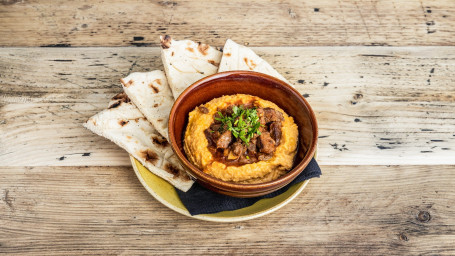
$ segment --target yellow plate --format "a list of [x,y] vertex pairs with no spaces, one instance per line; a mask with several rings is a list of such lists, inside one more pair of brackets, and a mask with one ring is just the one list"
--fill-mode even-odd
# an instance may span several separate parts
[[309,180],[304,181],[293,185],[285,192],[275,197],[271,198],[262,199],[250,206],[241,209],[210,214],[191,215],[182,203],[174,187],[164,180],[149,171],[138,161],[134,157],[130,156],[134,171],[142,184],[151,195],[160,202],[175,211],[184,215],[198,219],[209,221],[222,222],[232,222],[248,220],[262,216],[277,210],[295,198],[305,187],[308,184]]
[[308,183],[309,179],[293,185],[285,192],[272,198],[261,199],[252,205],[241,209],[210,214],[191,215],[182,203],[174,187],[166,181],[152,173],[138,161],[134,157],[130,156],[133,168],[138,178],[147,191],[157,200],[166,206],[175,211],[184,215],[201,220],[219,222],[231,222],[242,221],[257,218],[273,212],[279,209],[294,199],[297,195],[301,193]]

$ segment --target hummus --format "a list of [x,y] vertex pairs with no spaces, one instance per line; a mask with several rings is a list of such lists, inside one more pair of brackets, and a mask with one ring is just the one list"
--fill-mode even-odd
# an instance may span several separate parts
[[[298,128],[293,119],[275,104],[255,96],[240,94],[216,98],[207,103],[195,108],[189,115],[189,119],[184,138],[184,150],[189,160],[196,166],[208,174],[224,181],[249,184],[266,182],[274,180],[280,177],[292,168],[295,155],[297,151],[298,137]],[[253,163],[240,165],[230,165],[216,158],[208,148],[209,142],[204,132],[212,125],[215,120],[214,116],[221,110],[233,105],[242,105],[245,104],[252,104],[258,108],[274,109],[282,114],[280,141],[273,154],[268,157],[267,160],[257,161]]]

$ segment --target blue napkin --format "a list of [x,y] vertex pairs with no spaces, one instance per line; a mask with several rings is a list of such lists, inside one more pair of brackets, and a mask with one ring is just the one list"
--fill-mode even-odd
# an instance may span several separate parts
[[295,184],[311,178],[318,177],[322,174],[319,166],[314,158],[313,158],[308,165],[291,183],[280,189],[267,195],[251,198],[237,198],[219,194],[205,188],[197,183],[194,184],[186,193],[179,190],[177,192],[182,202],[190,213],[192,215],[216,213],[218,212],[235,210],[249,206],[262,199],[274,197],[283,193],[289,189],[289,187]]

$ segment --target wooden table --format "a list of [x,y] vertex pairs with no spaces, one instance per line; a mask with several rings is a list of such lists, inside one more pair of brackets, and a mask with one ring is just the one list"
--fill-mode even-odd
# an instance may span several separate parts
[[[259,1],[121,1],[40,1],[0,0],[0,53],[0,254],[101,254],[187,254],[346,255],[455,255],[455,1]],[[221,46],[227,38],[249,45],[295,85],[312,105],[317,115],[320,129],[319,160],[324,175],[320,178],[312,180],[302,194],[279,211],[257,219],[238,223],[211,223],[188,218],[165,207],[147,193],[135,176],[125,151],[84,129],[81,124],[89,117],[106,107],[109,97],[122,90],[118,80],[131,72],[161,69],[157,36],[166,33],[180,39],[191,39]]]

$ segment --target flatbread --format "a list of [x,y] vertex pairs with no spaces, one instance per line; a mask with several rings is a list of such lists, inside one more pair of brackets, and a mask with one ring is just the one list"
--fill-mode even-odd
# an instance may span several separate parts
[[270,64],[260,57],[252,50],[247,47],[240,45],[236,43],[230,39],[228,39],[225,44],[223,48],[223,55],[220,63],[218,72],[230,71],[235,70],[242,70],[253,71],[263,73],[277,78],[291,85],[286,79],[273,68]]
[[169,141],[168,130],[168,126],[169,116],[174,100],[172,93],[168,85],[166,77],[164,72],[159,70],[148,72],[139,72],[133,73],[124,78],[120,79],[123,86],[124,91],[141,112],[159,133]]
[[146,119],[138,109],[129,99],[125,93],[120,93],[113,98],[109,104],[109,108],[100,112],[89,119],[84,125],[89,130],[112,141],[132,155],[150,171],[167,181],[177,188],[185,192],[191,187],[194,182],[183,169],[173,152],[171,147],[165,138],[160,135]]
[[218,50],[206,44],[196,43],[192,41],[186,40],[177,41],[166,35],[160,37],[162,50],[161,51],[162,60],[171,90],[175,99],[188,87],[195,82],[207,76],[217,73],[219,64],[221,59],[221,52]]

